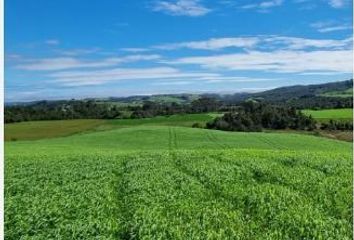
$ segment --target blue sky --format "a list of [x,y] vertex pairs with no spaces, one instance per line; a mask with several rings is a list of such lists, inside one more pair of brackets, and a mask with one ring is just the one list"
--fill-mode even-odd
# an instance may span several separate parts
[[128,1],[106,0],[5,0],[5,101],[27,101],[43,99],[58,99],[138,95],[143,94],[220,92],[225,93],[252,91],[260,91],[286,85],[319,83],[349,79],[352,75],[352,0],[221,0],[217,1],[197,0],[132,0]]

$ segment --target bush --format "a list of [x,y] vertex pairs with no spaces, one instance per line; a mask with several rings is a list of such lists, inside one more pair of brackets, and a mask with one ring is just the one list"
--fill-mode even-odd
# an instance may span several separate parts
[[203,128],[202,124],[200,123],[193,123],[192,128]]

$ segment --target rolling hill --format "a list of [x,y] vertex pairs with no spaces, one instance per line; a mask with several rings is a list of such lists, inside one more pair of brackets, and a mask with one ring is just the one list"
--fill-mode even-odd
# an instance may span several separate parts
[[[309,85],[300,85],[276,88],[271,90],[255,93],[249,93],[245,92],[232,94],[220,94],[216,93],[198,94],[165,94],[141,96],[119,97],[97,98],[91,98],[83,99],[84,102],[89,100],[97,102],[114,104],[118,104],[118,106],[128,106],[126,105],[137,106],[142,104],[146,101],[150,101],[158,103],[171,103],[188,104],[201,97],[209,97],[218,99],[230,103],[237,103],[249,99],[260,99],[275,103],[281,103],[293,101],[300,101],[319,98],[319,99],[336,98],[352,98],[353,79],[350,80],[333,82],[321,84]],[[70,100],[59,100],[57,101],[45,101],[23,102],[10,102],[6,103],[7,106],[34,105],[42,104],[55,105],[67,103]]]

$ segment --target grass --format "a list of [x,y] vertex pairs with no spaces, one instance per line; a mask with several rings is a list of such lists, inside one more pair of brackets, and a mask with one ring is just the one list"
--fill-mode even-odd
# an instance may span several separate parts
[[315,110],[303,110],[302,112],[305,114],[310,116],[310,115],[315,119],[321,121],[329,121],[330,119],[337,120],[348,121],[352,121],[353,117],[353,109],[349,108],[345,108],[347,109],[335,109]]
[[[34,141],[25,141],[9,142],[5,144],[8,155],[19,152],[23,154],[42,153],[52,152],[58,154],[66,152],[78,154],[86,152],[88,148],[91,152],[111,152],[116,153],[138,151],[145,151],[168,150],[171,144],[168,140],[172,134],[177,134],[179,148],[186,150],[221,149],[252,149],[275,150],[317,151],[339,151],[346,152],[350,150],[350,144],[332,140],[303,134],[261,133],[227,132],[213,130],[179,127],[153,126],[140,126],[136,127],[130,127],[112,130],[78,134],[68,137],[49,139],[45,139]],[[170,129],[174,129],[172,133]]]
[[28,140],[32,140],[46,138],[60,137],[67,136],[80,132],[86,131],[96,127],[104,122],[103,120],[67,120],[63,121],[60,120],[56,121],[43,121],[25,122],[10,124],[5,124],[4,130],[5,132],[5,141]]
[[180,126],[191,127],[195,123],[199,123],[202,127],[209,121],[221,114],[213,113],[209,113],[207,114],[191,114],[167,116],[161,116],[152,118],[138,119],[127,119],[105,120],[71,120],[49,121],[41,121],[25,122],[10,124],[5,124],[5,141],[30,140],[35,140],[39,139],[61,137],[88,131],[98,131],[137,126]]
[[12,239],[352,239],[352,144],[307,135],[272,133],[238,133],[180,127],[144,125],[133,126],[98,132],[83,133],[61,138],[10,142],[5,143],[5,239]]
[[206,114],[188,114],[180,115],[164,116],[160,116],[152,118],[134,119],[123,119],[108,121],[106,123],[101,129],[107,129],[127,127],[138,126],[176,126],[191,127],[195,123],[199,123],[202,125],[204,125],[215,117],[219,115],[214,113],[210,113]]

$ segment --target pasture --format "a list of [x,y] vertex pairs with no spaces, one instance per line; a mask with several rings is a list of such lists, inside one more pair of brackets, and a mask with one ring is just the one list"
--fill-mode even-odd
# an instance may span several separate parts
[[319,121],[328,121],[331,119],[335,120],[348,121],[352,121],[353,117],[353,109],[349,108],[344,108],[346,109],[335,109],[315,110],[302,110],[303,113],[309,116],[311,115],[313,118]]
[[137,124],[133,122],[111,126],[110,130],[85,132],[70,136],[32,141],[5,142],[5,212],[5,225],[6,239],[352,239],[352,148],[350,143],[298,134],[270,133],[239,133],[172,126],[164,122],[165,126],[156,123]]

